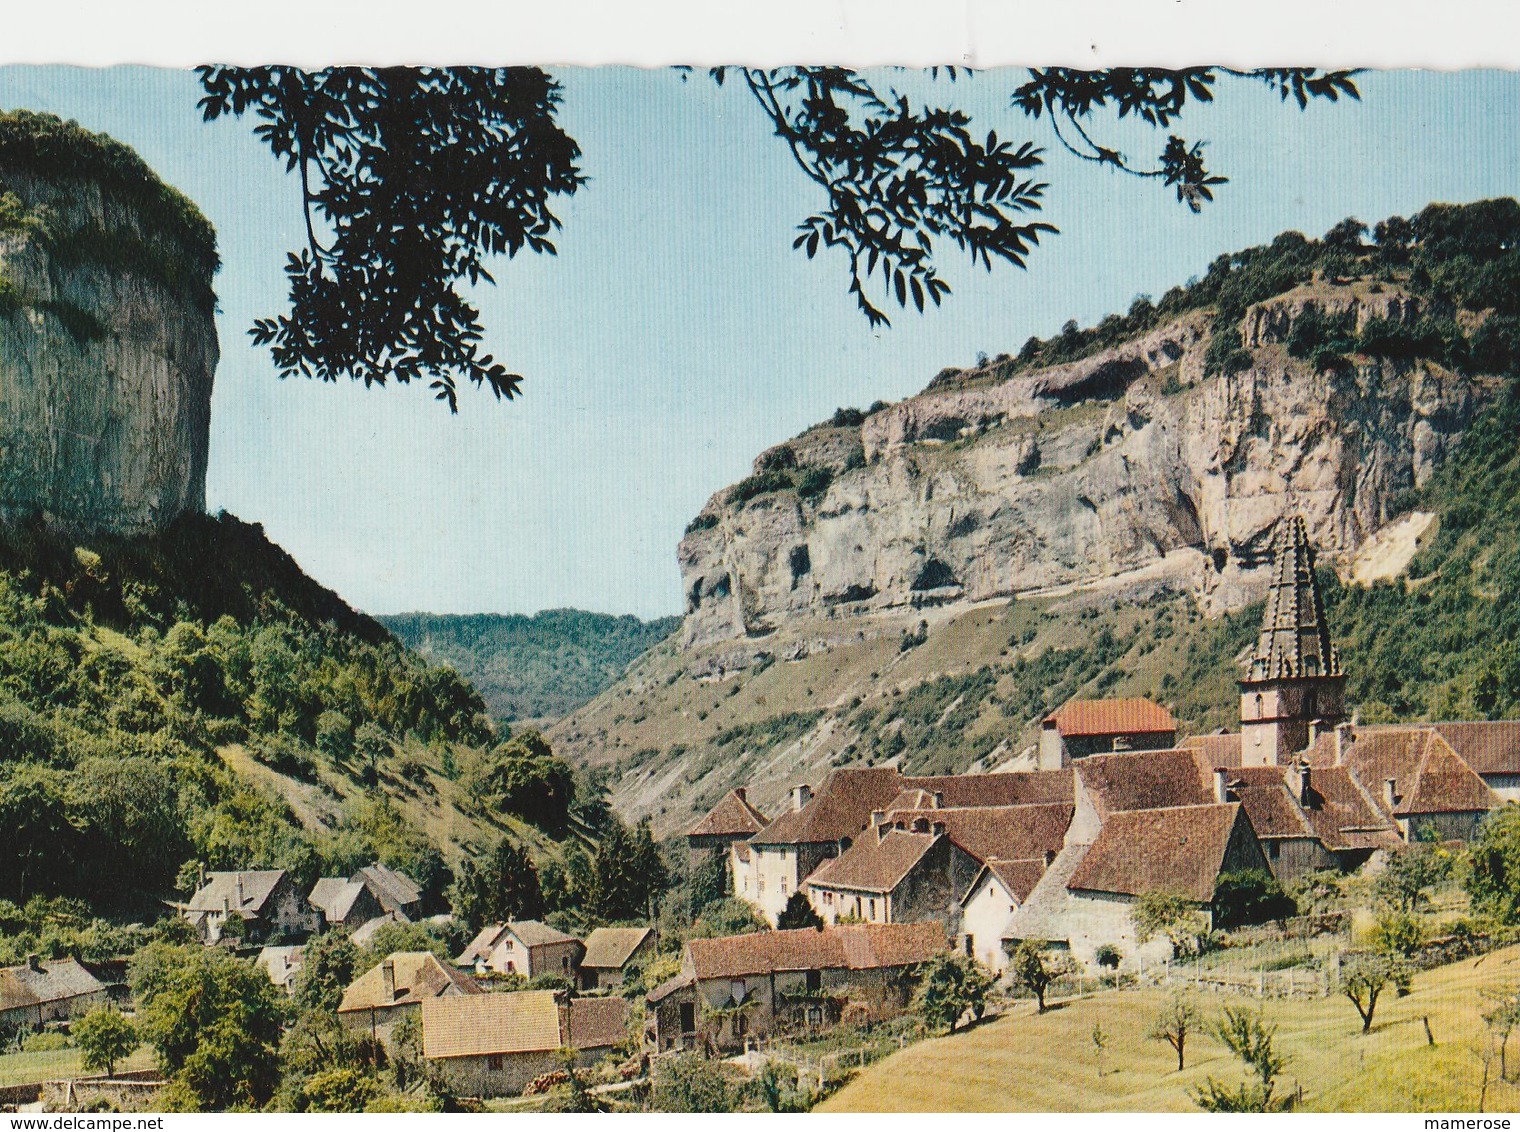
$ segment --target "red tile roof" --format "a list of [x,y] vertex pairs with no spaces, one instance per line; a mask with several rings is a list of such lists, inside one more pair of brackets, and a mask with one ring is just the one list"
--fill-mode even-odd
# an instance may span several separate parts
[[947,946],[942,924],[934,922],[909,924],[868,924],[760,932],[712,939],[694,939],[687,942],[682,971],[698,979],[725,979],[776,972],[837,969],[859,970],[903,966],[927,960]]
[[1166,708],[1149,700],[1136,698],[1130,699],[1071,700],[1046,718],[1045,723],[1053,723],[1062,736],[1093,736],[1127,734],[1147,734],[1176,731],[1178,724]]
[[995,858],[1009,860],[1043,858],[1047,852],[1059,852],[1074,811],[1072,803],[1059,802],[1029,805],[889,811],[888,820],[912,830],[916,824],[932,829],[935,822],[942,823],[952,842],[980,863]]
[[689,838],[710,837],[741,837],[751,835],[765,828],[769,820],[759,811],[736,789],[731,791],[722,799],[694,826],[686,833]]
[[873,832],[866,832],[848,849],[837,857],[824,862],[808,877],[806,883],[809,888],[847,889],[883,893],[891,893],[925,856],[939,837],[930,833],[918,833],[892,830],[879,839]]
[[1199,764],[1194,752],[1185,750],[1159,750],[1092,756],[1078,760],[1075,765],[1078,777],[1101,817],[1116,812],[1212,804],[1214,800],[1211,778]]
[[1138,895],[1149,892],[1174,892],[1201,903],[1211,901],[1236,822],[1247,822],[1238,803],[1121,812],[1110,815],[1083,860],[1067,882],[1068,889]]

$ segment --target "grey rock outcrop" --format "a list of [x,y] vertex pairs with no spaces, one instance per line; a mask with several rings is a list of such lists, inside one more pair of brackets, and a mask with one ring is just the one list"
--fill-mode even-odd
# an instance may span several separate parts
[[[1312,538],[1333,563],[1344,563],[1386,519],[1398,493],[1424,483],[1471,422],[1490,386],[1427,363],[1355,358],[1339,371],[1292,358],[1281,343],[1306,305],[1405,322],[1419,316],[1414,301],[1391,287],[1369,296],[1362,288],[1321,286],[1252,307],[1242,325],[1250,366],[1204,378],[1207,314],[1190,314],[1128,343],[1077,362],[958,389],[928,391],[870,415],[857,430],[820,427],[790,442],[799,466],[828,468],[833,478],[819,496],[778,489],[731,502],[728,490],[714,494],[678,549],[688,607],[681,640],[688,646],[770,633],[792,615],[842,616],[900,607],[1046,591],[1135,575],[1194,595],[1207,611],[1237,608],[1261,594],[1273,523],[1290,508],[1304,513]],[[861,458],[839,463],[829,455],[858,441]]]
[[86,175],[56,176],[10,162],[0,150],[0,191],[10,196],[13,222],[0,227],[0,519],[38,516],[63,526],[134,534],[161,528],[182,513],[203,510],[212,381],[219,354],[210,288],[215,252],[184,247],[179,233],[160,224],[161,217]]

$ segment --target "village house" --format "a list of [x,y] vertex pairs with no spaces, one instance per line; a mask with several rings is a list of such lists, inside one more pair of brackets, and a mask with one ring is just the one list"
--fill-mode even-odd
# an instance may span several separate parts
[[423,1053],[458,1095],[484,1098],[518,1094],[535,1076],[562,1068],[560,1050],[572,1049],[576,1066],[588,1066],[613,1053],[627,1038],[627,1003],[619,997],[568,998],[550,990],[429,999],[422,1006]]
[[422,898],[417,884],[405,874],[377,863],[359,869],[349,878],[325,877],[318,880],[307,898],[310,905],[321,913],[324,927],[343,927],[354,932],[367,923],[387,917],[396,922],[413,922],[422,916]]
[[727,854],[736,842],[747,841],[769,824],[769,820],[748,801],[746,788],[741,786],[731,790],[686,834],[688,846],[693,853],[720,851]]
[[963,901],[987,861],[996,859],[1037,864],[1040,869],[1059,852],[1074,809],[1066,802],[1003,806],[944,806],[945,792],[915,789],[900,793],[888,810],[872,813],[872,828],[839,857],[823,863],[808,879],[805,887],[811,904],[827,924],[843,918],[875,922],[911,922],[938,918],[951,937],[959,933]]
[[317,881],[308,897],[309,904],[321,913],[323,926],[327,928],[340,928],[354,931],[367,922],[385,915],[385,910],[371,888],[360,880],[324,877]]
[[652,928],[644,927],[598,927],[591,932],[585,941],[585,950],[579,965],[580,989],[616,988],[622,985],[630,967],[641,964],[654,956],[657,939]]
[[1008,956],[1003,944],[1002,933],[1014,911],[1026,900],[1046,870],[1048,862],[1044,858],[1033,860],[1006,860],[991,858],[984,863],[961,901],[961,944],[966,954],[976,959],[995,975],[1001,976],[1007,972]]
[[289,995],[294,993],[297,979],[304,964],[304,947],[300,945],[265,945],[255,959],[255,966],[265,972],[271,983]]
[[919,815],[926,809],[960,810],[1071,802],[1072,790],[1071,770],[1002,773],[974,775],[904,776],[891,767],[846,767],[831,771],[815,793],[805,784],[793,788],[790,807],[747,842],[735,842],[731,848],[735,895],[751,903],[773,926],[791,895],[801,889],[821,865],[849,850],[862,835],[873,830],[873,814]]
[[390,1032],[402,1016],[419,1011],[422,1003],[438,998],[483,994],[482,990],[467,973],[454,969],[429,952],[395,952],[367,971],[347,987],[337,1010],[338,1018],[349,1028],[364,1031],[388,1041]]
[[557,975],[573,981],[585,950],[582,941],[536,920],[489,924],[482,928],[463,953],[454,960],[455,966],[474,970],[477,974],[518,975],[528,979],[547,974]]
[[193,925],[204,943],[216,943],[222,938],[228,920],[235,916],[242,921],[241,940],[253,942],[282,937],[302,937],[318,929],[320,917],[298,890],[289,872],[277,870],[247,870],[205,873],[201,884],[188,902],[178,906],[182,916]]
[[855,1004],[864,1020],[881,1020],[899,1014],[911,997],[916,967],[948,947],[940,923],[858,924],[761,932],[711,939],[693,939],[684,946],[680,973],[648,994],[651,1013],[646,1039],[658,1053],[683,1048],[735,1049],[743,1047],[746,1037],[827,1026],[838,1022],[847,1004]]
[[1145,699],[1071,700],[1042,721],[1038,756],[1040,770],[1054,770],[1094,754],[1136,750],[1165,749],[1175,746],[1178,726],[1167,708]]
[[[1520,720],[1434,723],[1430,725],[1470,768],[1482,778],[1486,786],[1503,802],[1520,802]],[[1364,733],[1375,733],[1381,727],[1362,727]]]
[[1161,959],[1172,951],[1165,936],[1140,941],[1133,919],[1134,902],[1142,895],[1159,891],[1179,896],[1192,903],[1203,923],[1212,925],[1212,904],[1222,875],[1251,870],[1268,871],[1267,863],[1242,806],[1238,802],[1110,812],[1091,843],[1074,841],[1064,849],[1012,916],[1002,934],[1005,946],[1024,939],[1061,946],[1082,964],[1094,963],[1098,949],[1106,944],[1117,949],[1124,967]]
[[49,1022],[70,1020],[109,1000],[109,988],[72,957],[43,960],[33,953],[19,966],[0,968],[0,1027],[8,1030],[37,1029]]

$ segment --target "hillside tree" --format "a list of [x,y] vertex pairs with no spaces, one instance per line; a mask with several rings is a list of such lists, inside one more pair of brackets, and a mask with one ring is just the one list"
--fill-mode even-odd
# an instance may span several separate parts
[[[286,259],[287,310],[253,322],[253,343],[268,347],[279,375],[379,385],[428,380],[436,397],[456,412],[461,381],[487,388],[499,399],[516,397],[524,378],[483,350],[484,325],[459,288],[493,281],[492,257],[556,253],[557,207],[586,184],[580,147],[560,125],[562,87],[541,68],[216,67],[199,67],[204,119],[253,116],[256,135],[298,181],[306,238]],[[1058,229],[1032,216],[1044,206],[1043,149],[1032,140],[1014,142],[947,103],[943,85],[963,74],[952,67],[932,70],[934,95],[919,101],[893,87],[891,77],[826,66],[777,68],[719,67],[710,76],[744,89],[815,194],[818,209],[800,220],[792,246],[811,258],[824,251],[842,263],[857,310],[875,327],[888,324],[886,308],[938,306],[951,291],[936,258],[948,245],[988,271],[995,261],[1023,268],[1037,242]],[[1190,104],[1212,102],[1223,84],[1263,84],[1285,104],[1359,97],[1352,72],[1299,68],[1032,69],[1008,97],[1014,122],[1046,120],[1058,145],[1079,159],[1172,188],[1181,204],[1197,213],[1225,181],[1205,161],[1205,143],[1171,132]],[[1137,161],[1101,139],[1103,124],[1127,118],[1166,134],[1153,163]]]
[[133,1023],[112,1006],[101,1006],[93,1009],[71,1025],[71,1035],[82,1056],[82,1063],[87,1070],[104,1070],[108,1076],[115,1076],[116,1064],[131,1055],[141,1045],[141,1039]]
[[462,861],[454,883],[452,904],[455,914],[474,932],[487,923],[537,917],[542,913],[542,896],[537,869],[528,853],[508,838],[502,837],[482,861],[467,857]]

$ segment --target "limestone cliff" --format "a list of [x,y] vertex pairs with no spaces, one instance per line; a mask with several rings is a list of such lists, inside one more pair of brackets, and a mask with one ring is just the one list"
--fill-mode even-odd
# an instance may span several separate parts
[[797,615],[831,616],[1038,592],[1135,574],[1193,594],[1206,609],[1236,608],[1259,596],[1273,522],[1290,506],[1304,514],[1314,543],[1341,566],[1387,520],[1399,494],[1423,483],[1480,407],[1491,385],[1419,359],[1397,362],[1354,354],[1324,369],[1289,354],[1283,343],[1305,310],[1412,325],[1423,313],[1420,300],[1391,283],[1319,281],[1251,306],[1239,328],[1244,352],[1225,372],[1205,377],[1209,312],[1186,313],[1139,337],[1081,360],[1000,379],[993,367],[967,372],[846,427],[820,426],[757,459],[755,478],[713,495],[679,546],[687,604],[682,641],[687,647],[766,634]]
[[131,533],[160,529],[182,513],[203,511],[212,382],[218,355],[211,281],[217,262],[211,227],[187,200],[165,185],[126,147],[49,116],[18,112],[0,116],[0,519],[40,515],[63,526]]

